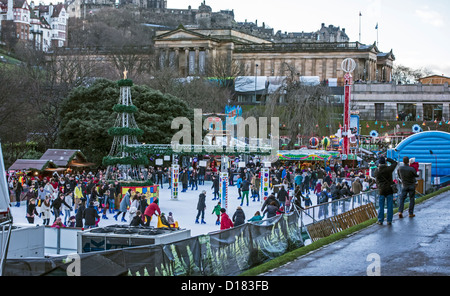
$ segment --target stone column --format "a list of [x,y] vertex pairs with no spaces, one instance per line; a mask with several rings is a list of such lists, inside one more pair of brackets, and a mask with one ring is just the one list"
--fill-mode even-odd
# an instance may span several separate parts
[[199,64],[199,52],[200,50],[197,46],[195,49],[195,54],[194,71],[195,75],[198,75],[200,71]]
[[179,62],[180,64],[179,57],[179,48],[175,48],[174,50],[175,54],[174,61],[175,69],[178,73],[179,74],[180,67]]
[[186,77],[189,76],[189,48],[184,48],[185,54],[185,73],[184,73]]

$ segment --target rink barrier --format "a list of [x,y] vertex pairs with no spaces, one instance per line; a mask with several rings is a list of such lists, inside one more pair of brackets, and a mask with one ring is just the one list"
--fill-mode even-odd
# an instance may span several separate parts
[[[81,276],[101,275],[108,276],[124,275],[135,276],[232,276],[237,275],[250,268],[280,256],[285,253],[304,246],[300,230],[298,213],[293,212],[256,222],[248,223],[230,229],[197,236],[168,244],[158,245],[151,245],[95,252],[45,258],[33,258],[7,259],[5,269],[5,275],[19,276],[58,275],[67,275],[68,271],[74,272],[78,271]],[[76,264],[72,262],[75,257]]]
[[311,239],[314,242],[318,240],[329,236],[336,233],[340,232],[353,226],[358,225],[364,222],[373,218],[377,217],[377,211],[373,203],[369,203],[348,211],[338,215],[326,219],[314,224],[310,224],[307,228]]

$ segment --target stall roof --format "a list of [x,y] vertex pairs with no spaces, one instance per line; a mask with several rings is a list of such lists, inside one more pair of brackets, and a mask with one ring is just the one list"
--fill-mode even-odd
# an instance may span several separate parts
[[280,160],[305,161],[318,161],[329,160],[333,158],[339,157],[340,153],[337,151],[313,150],[315,149],[301,149],[299,150],[279,150],[278,155]]
[[65,149],[48,149],[40,159],[41,160],[51,161],[60,167],[67,167],[69,166],[71,161],[75,159],[78,160],[77,163],[79,165],[84,163],[88,166],[91,164],[88,164],[86,158],[83,153],[79,150]]
[[32,170],[43,171],[48,168],[57,168],[57,165],[53,162],[48,160],[22,159],[17,159],[9,169],[10,170]]

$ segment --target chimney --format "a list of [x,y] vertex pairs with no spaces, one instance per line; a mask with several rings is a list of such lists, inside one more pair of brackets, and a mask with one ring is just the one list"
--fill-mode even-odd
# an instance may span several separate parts
[[13,0],[8,0],[7,5],[7,18],[5,19],[10,20],[14,20],[13,7]]

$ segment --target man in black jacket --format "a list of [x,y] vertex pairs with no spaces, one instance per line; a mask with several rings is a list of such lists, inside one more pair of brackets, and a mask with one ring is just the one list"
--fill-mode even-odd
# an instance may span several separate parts
[[89,207],[85,209],[83,213],[83,217],[85,220],[85,228],[90,228],[95,227],[96,223],[96,220],[100,218],[98,214],[96,209],[94,208],[94,204],[92,201],[89,203]]
[[219,198],[219,188],[220,190],[219,176],[213,176],[213,181],[211,189],[215,190],[214,191],[214,198],[212,200],[220,199]]
[[199,222],[200,214],[201,216],[201,222],[202,224],[206,224],[206,222],[204,220],[204,216],[206,205],[205,198],[206,200],[206,192],[204,189],[201,194],[200,193],[199,198],[197,206],[198,213],[197,214],[195,223],[198,224]]
[[398,172],[399,177],[402,183],[402,187],[398,212],[399,212],[399,218],[403,218],[404,202],[408,194],[410,201],[409,206],[409,217],[411,218],[415,216],[414,214],[415,198],[416,179],[418,175],[416,171],[413,167],[409,166],[409,157],[404,156],[403,161],[404,165],[399,167]]
[[391,225],[393,217],[393,193],[392,185],[396,183],[393,182],[392,174],[396,167],[398,163],[394,160],[389,158],[387,160],[391,165],[389,167],[386,163],[386,160],[384,157],[380,157],[379,162],[379,166],[375,170],[373,174],[376,180],[377,187],[379,191],[379,206],[378,219],[377,224],[382,225],[384,220],[384,212],[385,200],[387,204],[387,224]]

